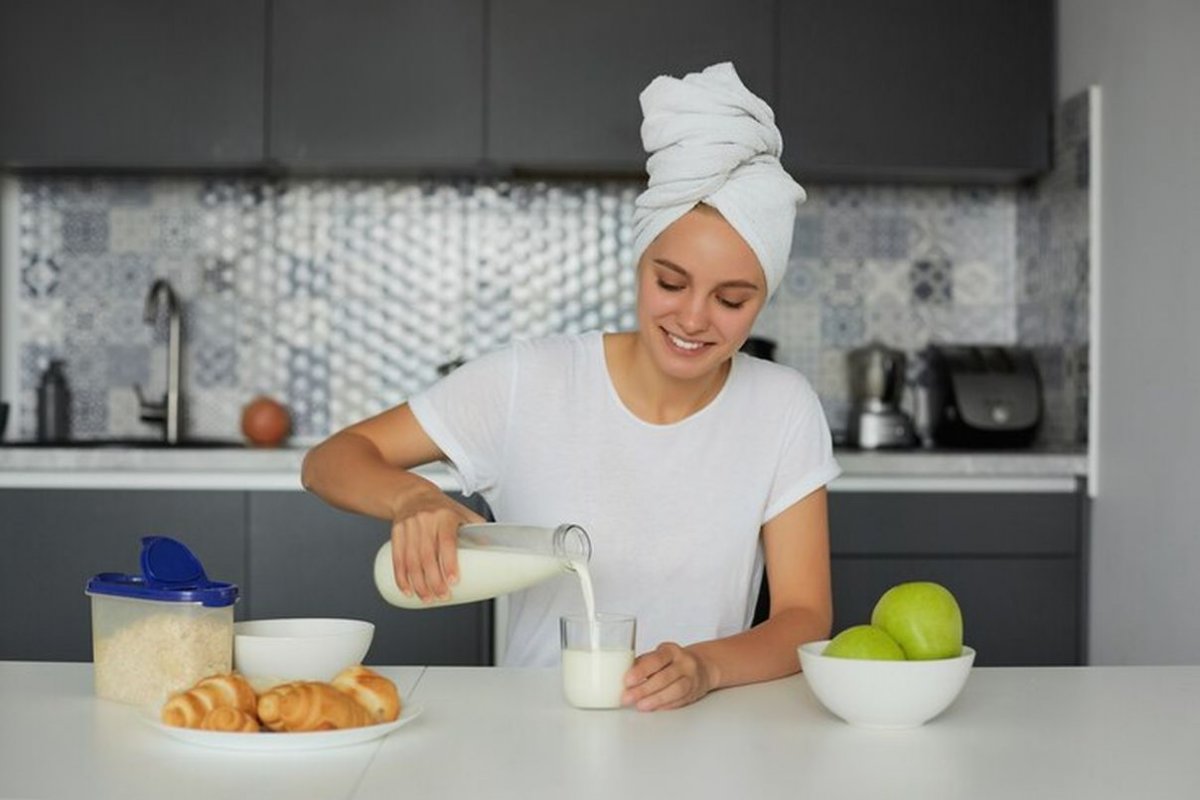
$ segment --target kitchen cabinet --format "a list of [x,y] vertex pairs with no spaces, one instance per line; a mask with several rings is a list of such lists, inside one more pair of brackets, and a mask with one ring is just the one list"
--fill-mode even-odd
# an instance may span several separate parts
[[834,557],[832,565],[835,599],[835,632],[855,624],[867,624],[876,601],[889,587],[906,581],[927,580],[945,585],[957,598],[964,617],[964,643],[976,648],[978,666],[1053,666],[1081,664],[1080,634],[1079,569],[1077,561],[1067,558],[1032,558],[994,556],[974,558],[935,557],[854,558]]
[[817,178],[879,178],[945,180],[1014,180],[1044,171],[1049,163],[1052,106],[1054,101],[1054,4],[1048,0],[840,0],[836,2],[797,0],[779,3],[779,94],[775,112],[785,140],[784,163],[801,180]]
[[800,180],[1012,181],[1047,169],[1054,88],[1054,14],[1051,0],[739,0],[613,0],[603,3],[565,3],[552,0],[144,0],[8,0],[0,5],[0,165],[12,167],[189,169],[271,167],[297,171],[382,174],[505,172],[549,174],[644,174],[638,94],[656,74],[681,75],[727,59],[733,61],[747,86],[772,104],[785,139],[784,162]]
[[367,619],[377,626],[369,658],[372,663],[395,664],[486,665],[492,660],[492,603],[486,602],[434,610],[404,611],[384,603],[374,587],[372,567],[376,551],[389,534],[387,523],[335,510],[308,493],[285,491],[174,491],[158,490],[0,489],[0,605],[9,611],[0,615],[0,660],[92,660],[90,605],[84,591],[87,579],[101,571],[139,572],[140,537],[163,534],[181,540],[199,556],[210,578],[237,583],[241,592],[234,612],[237,619],[313,616]]
[[[1081,494],[990,492],[968,493],[881,492],[832,492],[829,496],[831,561],[834,601],[834,632],[869,621],[875,602],[890,586],[907,581],[929,580],[945,585],[956,597],[964,616],[964,641],[976,649],[978,666],[1031,666],[1076,665],[1083,662],[1084,600],[1083,546],[1085,502]],[[766,617],[769,589],[760,603],[757,619]]]
[[377,593],[372,575],[376,551],[389,537],[390,526],[384,521],[345,513],[329,507],[313,495],[293,492],[257,492],[250,494],[248,570],[255,618],[328,616],[364,619],[376,624],[375,636],[367,659],[370,663],[396,665],[434,664],[443,665],[485,665],[491,662],[492,611],[490,602],[459,605],[439,609],[401,610],[386,603]]
[[521,170],[644,173],[645,154],[640,142],[641,111],[637,96],[653,76],[663,74],[681,75],[727,59],[734,62],[744,82],[769,102],[774,98],[775,0],[655,0],[612,0],[602,3],[564,3],[557,0],[504,0],[491,3],[488,40],[487,156],[492,162]]
[[15,167],[128,168],[237,167],[259,164],[263,158],[266,0],[89,0],[5,0],[0,6],[0,165]]
[[271,5],[268,160],[289,169],[351,170],[464,168],[481,161],[484,149],[484,0],[279,0]]
[[[110,490],[0,489],[0,495],[0,605],[0,659],[90,661],[92,657],[90,601],[84,593],[87,580],[101,571],[140,573],[141,536],[164,535],[182,540],[199,557],[209,577],[245,586],[246,504],[244,492],[215,492]],[[235,606],[235,617],[244,618],[250,611],[245,596]]]

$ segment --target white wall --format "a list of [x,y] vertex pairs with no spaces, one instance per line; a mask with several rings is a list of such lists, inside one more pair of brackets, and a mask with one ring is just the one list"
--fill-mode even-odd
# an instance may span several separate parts
[[1200,663],[1200,304],[1200,0],[1059,0],[1059,93],[1065,98],[1094,83],[1101,87],[1100,162],[1101,166],[1098,430],[1094,434],[1101,477],[1093,511],[1089,635],[1091,664]]

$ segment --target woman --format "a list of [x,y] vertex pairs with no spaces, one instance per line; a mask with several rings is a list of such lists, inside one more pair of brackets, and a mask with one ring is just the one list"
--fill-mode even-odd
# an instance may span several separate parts
[[[641,94],[650,183],[636,204],[634,249],[638,272],[637,331],[610,334],[588,333],[514,344],[465,365],[407,403],[337,433],[308,453],[303,470],[304,485],[335,506],[391,520],[396,581],[401,590],[430,601],[447,597],[457,577],[455,534],[459,525],[481,519],[408,468],[445,459],[456,469],[464,494],[483,493],[498,520],[548,526],[574,521],[593,538],[592,574],[599,609],[636,614],[640,639],[655,646],[637,658],[626,679],[624,702],[644,711],[691,704],[716,688],[778,678],[798,670],[797,645],[829,634],[831,614],[825,484],[838,474],[823,413],[809,383],[796,371],[737,352],[785,271],[796,207],[805,193],[779,166],[782,144],[769,107],[742,85],[731,64],[720,64],[681,79],[659,77]],[[558,662],[557,616],[582,610],[577,581],[564,576],[511,596],[506,664],[551,666]],[[749,631],[764,561],[772,590],[770,618]]]

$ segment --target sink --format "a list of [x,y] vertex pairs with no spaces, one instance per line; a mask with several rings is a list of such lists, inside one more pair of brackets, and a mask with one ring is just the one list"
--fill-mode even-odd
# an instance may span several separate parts
[[98,439],[84,439],[61,442],[19,441],[0,441],[0,447],[52,449],[58,448],[81,449],[105,448],[120,449],[190,449],[245,448],[244,441],[235,439],[197,438],[188,438],[173,444],[167,444],[164,440],[145,438],[102,438]]

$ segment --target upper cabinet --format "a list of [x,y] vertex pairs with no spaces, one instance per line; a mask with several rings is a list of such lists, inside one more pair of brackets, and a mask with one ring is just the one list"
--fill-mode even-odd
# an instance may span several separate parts
[[610,0],[582,3],[553,0],[494,0],[490,5],[488,52],[487,155],[496,165],[530,170],[644,173],[645,156],[640,137],[641,111],[637,96],[652,77],[661,74],[682,75],[720,61],[733,60],[744,83],[770,102],[774,96],[774,0]]
[[238,167],[261,163],[263,151],[266,0],[2,0],[0,14],[0,165],[90,168],[173,168]]
[[785,139],[784,163],[800,178],[1015,180],[1046,170],[1049,164],[1051,115],[1054,93],[1054,4],[1049,0],[780,0],[779,96],[775,111]]
[[0,167],[192,169],[248,167],[374,175],[439,173],[644,174],[639,93],[658,74],[680,75],[731,60],[747,86],[774,106],[784,137],[784,163],[802,180],[1012,181],[1046,170],[1055,81],[1053,0],[608,0],[584,3],[547,0],[1,0],[0,16]]
[[476,164],[483,156],[484,0],[276,0],[271,6],[268,159],[287,168],[352,170],[464,168]]

